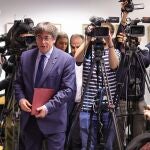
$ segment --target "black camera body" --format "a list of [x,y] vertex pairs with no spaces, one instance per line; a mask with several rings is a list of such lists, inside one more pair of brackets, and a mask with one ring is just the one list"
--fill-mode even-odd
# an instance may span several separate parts
[[140,9],[144,9],[144,4],[143,3],[135,4],[134,4],[132,0],[121,0],[118,2],[123,2],[124,4],[124,8],[120,10],[123,12],[124,11],[128,12],[132,12],[132,11]]
[[138,25],[139,22],[146,23],[150,23],[150,17],[143,17],[142,19],[136,18],[135,20],[131,20],[130,18],[130,23],[127,24],[125,31],[126,35],[132,37],[141,37],[145,35],[145,26],[143,25]]
[[2,34],[0,37],[0,42],[6,41],[7,35],[8,34]]
[[[102,23],[106,21],[102,18],[100,17],[96,17],[94,16],[89,19],[91,22],[91,24],[89,25],[88,26],[85,31],[85,33],[87,36],[96,37],[105,37],[109,35],[109,28],[107,27],[102,27],[101,24]],[[89,27],[90,26],[91,26],[90,30]]]
[[104,27],[98,26],[99,27],[94,27],[90,32],[88,31],[85,32],[86,35],[93,37],[107,37],[109,34],[109,28],[108,27]]
[[134,5],[132,1],[133,0],[127,0],[127,2],[125,6],[124,5],[124,10],[122,11],[131,12],[134,10]]
[[[119,17],[109,17],[108,19],[104,20],[104,19],[100,17],[96,17],[94,16],[89,19],[91,22],[90,26],[89,24],[88,26],[85,30],[85,34],[88,36],[95,37],[103,37],[101,38],[109,36],[109,29],[108,27],[104,27],[100,25],[103,23],[110,22],[114,23],[118,23],[119,21]],[[89,26],[93,27],[89,29]]]
[[15,20],[13,25],[10,29],[7,34],[1,35],[0,36],[0,42],[4,42],[6,46],[0,47],[0,53],[2,53],[4,55],[20,55],[22,52],[23,51],[36,47],[35,36],[33,35],[34,29],[33,27],[34,23],[31,18],[26,18],[23,20]]
[[126,35],[132,37],[141,37],[145,35],[145,29],[144,25],[129,25],[131,26],[127,26],[125,30]]

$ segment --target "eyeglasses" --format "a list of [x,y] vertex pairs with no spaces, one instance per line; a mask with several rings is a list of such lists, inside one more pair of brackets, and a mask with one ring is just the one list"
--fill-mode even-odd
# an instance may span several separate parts
[[50,36],[45,36],[43,37],[39,35],[37,35],[36,38],[37,40],[41,40],[48,41],[52,39],[52,37]]

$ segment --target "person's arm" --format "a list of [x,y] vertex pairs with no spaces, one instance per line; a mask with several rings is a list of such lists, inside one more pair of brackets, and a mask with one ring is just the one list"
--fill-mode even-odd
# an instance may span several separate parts
[[111,69],[115,69],[118,68],[119,64],[119,57],[118,57],[112,42],[109,43],[111,43],[109,47],[108,46],[109,52],[109,61],[110,67]]
[[27,112],[31,112],[31,106],[32,106],[29,101],[25,98],[24,89],[23,77],[21,76],[23,75],[21,61],[22,63],[22,57],[21,57],[17,73],[15,83],[14,85],[15,89],[15,98],[18,102],[21,109],[22,110]]
[[109,62],[110,68],[114,70],[115,69],[119,66],[119,58],[115,50],[114,45],[112,40],[112,36],[110,33],[109,36],[105,38],[106,44],[106,48],[108,48],[109,52]]
[[125,53],[125,46],[124,45],[126,36],[125,33],[126,23],[127,25],[126,21],[127,23],[128,12],[124,11],[123,10],[122,15],[121,21],[118,27],[115,39],[115,48],[120,50],[121,52]]
[[121,23],[120,24],[125,27],[127,23],[128,12],[125,11],[121,13],[124,13],[122,14]]
[[86,37],[84,41],[78,49],[77,49],[75,54],[74,57],[77,63],[82,63],[84,59],[84,57],[86,53],[88,47],[91,40],[91,37]]

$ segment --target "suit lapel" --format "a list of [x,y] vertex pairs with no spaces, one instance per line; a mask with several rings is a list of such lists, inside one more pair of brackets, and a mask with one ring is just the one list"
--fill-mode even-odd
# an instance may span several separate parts
[[57,60],[58,56],[57,54],[57,50],[58,49],[54,48],[52,53],[47,63],[41,78],[41,82],[40,80],[39,85],[40,87],[48,75],[49,73],[52,69]]
[[31,81],[30,84],[31,82],[34,89],[34,81],[35,67],[36,61],[38,53],[38,49],[37,48],[33,54],[32,53],[31,60],[31,67],[32,67],[30,71],[29,72],[31,76]]

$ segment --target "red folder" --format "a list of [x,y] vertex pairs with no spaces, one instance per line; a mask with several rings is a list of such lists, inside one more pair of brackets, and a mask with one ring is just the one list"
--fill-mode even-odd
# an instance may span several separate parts
[[47,102],[53,97],[54,93],[54,89],[42,88],[34,88],[34,93],[33,97],[32,106],[31,115],[35,115],[38,114],[37,110],[35,110],[39,107],[43,105]]

